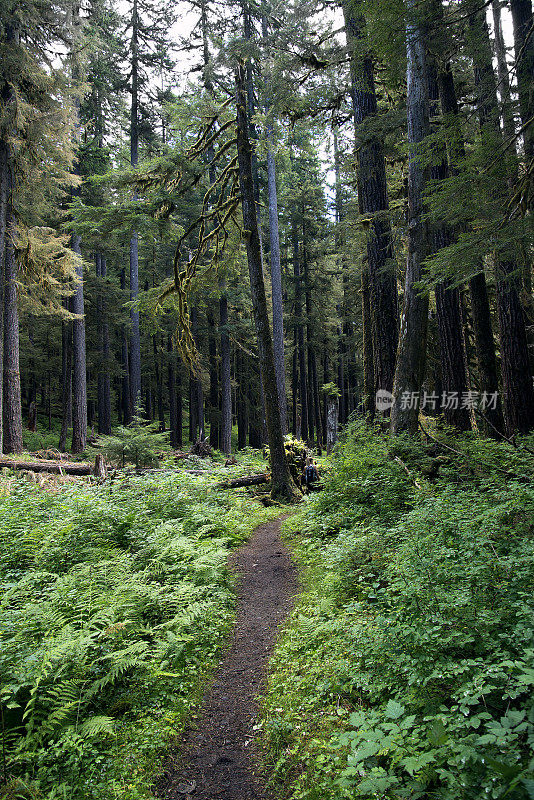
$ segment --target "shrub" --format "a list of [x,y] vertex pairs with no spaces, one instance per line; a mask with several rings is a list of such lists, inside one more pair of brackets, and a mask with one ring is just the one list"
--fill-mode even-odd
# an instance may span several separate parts
[[291,519],[292,541],[304,570],[305,590],[273,661],[274,671],[264,705],[263,726],[267,754],[277,787],[292,785],[283,795],[295,798],[426,798],[478,800],[505,797],[518,800],[533,796],[534,765],[531,748],[534,741],[534,644],[532,587],[534,583],[534,486],[531,454],[471,436],[442,439],[457,452],[430,482],[424,477],[428,458],[435,458],[435,444],[400,439],[392,442],[355,424],[338,449],[323,497],[312,497],[299,517]]

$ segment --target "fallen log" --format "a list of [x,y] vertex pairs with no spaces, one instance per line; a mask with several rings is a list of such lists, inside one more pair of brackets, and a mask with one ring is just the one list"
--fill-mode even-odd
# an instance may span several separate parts
[[42,460],[31,461],[19,460],[6,457],[0,457],[0,468],[7,468],[15,470],[22,470],[36,472],[46,472],[81,476],[93,474],[93,465],[83,462],[54,461]]
[[225,489],[230,489],[242,487],[258,485],[270,482],[270,474],[264,473],[265,474],[246,476],[219,483],[216,488]]

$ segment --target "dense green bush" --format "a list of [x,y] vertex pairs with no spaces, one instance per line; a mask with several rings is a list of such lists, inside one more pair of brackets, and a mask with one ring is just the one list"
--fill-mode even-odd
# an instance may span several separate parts
[[[534,500],[533,459],[530,452],[469,437],[446,440],[453,450],[402,439],[394,443],[355,424],[340,446],[323,494],[309,499],[303,511],[288,522],[288,534],[301,563],[305,590],[273,660],[273,673],[264,706],[263,726],[267,757],[279,795],[297,798],[438,798],[444,800],[534,797],[534,704],[533,700],[534,672]],[[439,452],[446,453],[437,472],[426,469]]]
[[195,476],[172,472],[152,478],[132,478],[97,487],[77,484],[51,496],[21,481],[11,485],[11,494],[0,501],[0,577],[2,592],[0,607],[0,678],[8,779],[25,796],[76,800],[149,797],[157,752],[180,728],[218,654],[232,618],[234,597],[226,563],[227,548],[242,540],[260,521],[274,514],[243,495],[213,491],[213,485],[222,475]]

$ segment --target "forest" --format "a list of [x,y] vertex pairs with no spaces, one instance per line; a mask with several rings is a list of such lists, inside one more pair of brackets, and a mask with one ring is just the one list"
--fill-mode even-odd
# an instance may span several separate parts
[[534,798],[534,295],[534,20],[531,0],[0,0],[0,797],[46,800],[289,800]]

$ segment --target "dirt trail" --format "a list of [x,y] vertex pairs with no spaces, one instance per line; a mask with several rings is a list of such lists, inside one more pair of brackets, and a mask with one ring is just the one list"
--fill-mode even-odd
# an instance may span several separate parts
[[189,797],[193,800],[270,800],[254,770],[253,732],[257,711],[257,696],[265,679],[267,663],[279,627],[289,613],[297,587],[296,571],[280,538],[281,518],[258,527],[249,541],[232,554],[230,563],[240,576],[236,623],[233,641],[216,673],[214,681],[203,702],[196,725],[187,730],[181,747],[171,757],[159,786],[159,797],[163,800],[182,800]]

